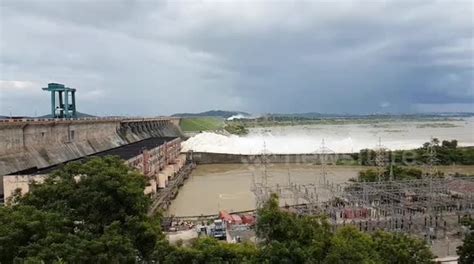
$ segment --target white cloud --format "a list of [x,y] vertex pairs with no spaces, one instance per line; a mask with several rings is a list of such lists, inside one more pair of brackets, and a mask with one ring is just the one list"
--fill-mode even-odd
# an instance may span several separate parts
[[391,106],[390,102],[384,101],[380,103],[380,107],[385,108],[387,108]]
[[0,91],[5,92],[11,92],[9,91],[15,92],[19,91],[24,92],[37,92],[38,84],[35,83],[30,81],[14,81],[0,80]]

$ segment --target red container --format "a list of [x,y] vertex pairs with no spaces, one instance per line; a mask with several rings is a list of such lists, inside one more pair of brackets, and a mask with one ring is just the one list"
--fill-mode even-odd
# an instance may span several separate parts
[[238,224],[238,225],[242,224],[242,220],[240,216],[235,214],[233,214],[232,216],[231,214],[232,220],[232,224]]
[[354,211],[351,209],[344,209],[344,213],[343,214],[345,219],[353,219],[354,217]]
[[244,215],[241,217],[243,224],[246,224],[251,226],[255,224],[255,218],[251,215]]
[[232,223],[233,221],[233,219],[231,215],[226,211],[220,211],[219,214],[219,218],[225,222],[226,223]]

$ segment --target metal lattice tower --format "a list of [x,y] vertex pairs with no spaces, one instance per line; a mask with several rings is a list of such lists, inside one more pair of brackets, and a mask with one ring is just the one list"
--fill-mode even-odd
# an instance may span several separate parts
[[260,157],[260,162],[262,173],[259,182],[255,178],[255,174],[253,174],[252,187],[252,191],[256,197],[256,204],[257,208],[261,208],[265,202],[269,199],[272,192],[273,192],[269,186],[268,179],[270,177],[268,173],[269,153],[266,146],[266,142],[264,140],[263,144],[263,148]]
[[426,154],[427,158],[426,169],[426,177],[429,178],[433,178],[437,176],[438,175],[438,171],[437,170],[436,165],[438,161],[436,151],[436,143],[433,137],[431,139],[427,147]]
[[[427,198],[427,213],[431,216],[437,217],[443,218],[442,211],[436,210],[435,199],[436,199],[434,192],[433,182],[437,175],[438,174],[436,166],[437,161],[436,154],[436,143],[433,137],[431,137],[430,141],[427,147],[426,152],[427,161],[426,166],[426,173],[424,179],[428,182],[429,190],[429,194]],[[429,243],[432,233],[433,227],[431,224],[427,226],[427,239]]]
[[[328,148],[325,144],[325,140],[323,138],[319,149],[315,152],[318,156],[320,165],[320,173],[319,184],[326,185],[330,184],[329,183],[327,179],[327,176],[331,173],[328,168],[328,160],[330,156],[335,154],[335,152]],[[316,178],[314,184],[318,184]]]
[[263,145],[263,147],[261,157],[261,162],[263,171],[262,174],[262,183],[264,187],[268,187],[268,177],[269,179],[268,171],[269,157],[269,153],[266,146],[266,142],[264,140]]
[[384,175],[386,168],[386,150],[385,146],[383,146],[381,142],[381,138],[379,136],[379,142],[375,150],[376,157],[375,158],[375,164],[377,168],[377,172],[378,180],[379,182],[383,180]]

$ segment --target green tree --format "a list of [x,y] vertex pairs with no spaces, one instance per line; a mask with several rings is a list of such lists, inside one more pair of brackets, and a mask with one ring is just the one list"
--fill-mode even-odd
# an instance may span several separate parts
[[474,220],[472,219],[465,219],[463,224],[469,227],[469,230],[464,239],[462,245],[458,247],[457,252],[459,256],[459,263],[462,264],[470,264],[474,263]]
[[389,264],[428,264],[433,263],[434,256],[424,241],[417,239],[411,238],[404,234],[383,232],[377,232],[372,235],[375,248],[383,258],[383,262]]
[[337,231],[331,240],[331,246],[328,254],[324,262],[330,264],[360,264],[358,263],[368,264],[383,263],[379,254],[376,250],[374,242],[370,236],[359,231],[353,227],[344,227]]
[[30,206],[17,206],[13,207],[0,207],[0,263],[11,263],[16,259],[25,259],[28,255],[29,246],[35,245],[49,236],[53,236],[64,233],[72,232],[73,228],[72,222],[55,213],[44,212]]
[[[122,160],[114,157],[93,158],[84,164],[70,163],[48,177],[43,184],[34,184],[29,193],[15,201],[15,205],[0,214],[0,224],[12,221],[16,223],[0,227],[0,240],[10,241],[15,240],[19,242],[9,244],[7,248],[0,247],[1,252],[8,252],[1,263],[9,263],[15,258],[42,260],[49,263],[59,259],[75,263],[134,263],[138,260],[149,261],[164,238],[160,226],[160,217],[147,217],[147,211],[151,200],[143,192],[146,185],[145,177],[125,165]],[[10,214],[5,213],[10,210]]]
[[456,140],[447,141],[449,140],[443,140],[442,143],[442,147],[453,149],[456,149],[458,144],[458,141]]
[[71,233],[58,233],[48,235],[45,239],[41,240],[34,244],[27,246],[27,256],[26,260],[40,260],[47,263],[51,263],[60,258],[67,263],[136,263],[138,254],[137,250],[134,246],[130,238],[122,234],[119,223],[116,222],[104,229],[106,231],[98,237],[91,234],[84,234],[83,232],[75,234]]
[[169,247],[164,257],[160,257],[161,262],[169,264],[180,263],[206,264],[211,263],[254,263],[258,251],[255,245],[251,244],[230,244],[222,242],[212,238],[199,238],[189,247]]
[[258,211],[257,236],[261,241],[261,250],[260,260],[272,263],[278,263],[279,260],[283,263],[302,263],[303,259],[306,263],[318,262],[324,258],[330,245],[331,233],[329,224],[324,218],[308,216],[299,216],[289,212],[282,211],[279,207],[278,196],[272,195],[270,200]]
[[31,205],[41,210],[57,212],[78,221],[82,221],[89,231],[101,233],[106,226],[114,221],[125,222],[129,216],[145,217],[151,200],[143,194],[146,183],[145,177],[133,171],[119,159],[114,157],[93,158],[84,164],[72,163],[67,165],[61,170],[57,171],[47,178],[43,184],[36,184],[32,186],[31,191],[21,200],[22,204]]
[[[392,166],[391,169],[389,165],[384,169],[382,180],[387,182],[390,178],[390,169],[393,173],[394,180],[408,180],[421,179],[423,175],[423,171],[417,168],[410,167],[396,166]],[[372,169],[368,169],[359,172],[358,181],[367,182],[373,182],[378,181],[378,174],[376,170]],[[439,171],[439,177],[444,175]]]

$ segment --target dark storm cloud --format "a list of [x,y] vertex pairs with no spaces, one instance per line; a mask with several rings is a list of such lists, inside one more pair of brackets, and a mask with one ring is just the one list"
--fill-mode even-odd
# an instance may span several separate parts
[[[1,1],[0,113],[11,109],[19,114],[32,114],[33,110],[47,112],[48,97],[38,89],[52,81],[63,82],[78,89],[80,111],[98,114],[155,115],[186,111],[199,111],[218,108],[262,112],[403,112],[443,110],[473,111],[473,5],[471,1],[298,1],[232,1],[222,2],[198,1],[192,2],[104,1]],[[31,110],[29,102],[37,102]]]

